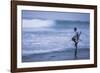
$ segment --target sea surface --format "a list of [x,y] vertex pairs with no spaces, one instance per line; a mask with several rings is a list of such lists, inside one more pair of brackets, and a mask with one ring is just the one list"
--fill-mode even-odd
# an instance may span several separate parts
[[[89,55],[90,51],[89,52],[90,46],[90,26],[89,22],[73,21],[56,21],[55,25],[51,27],[41,28],[22,28],[22,62],[32,62],[37,61],[35,62],[40,61],[51,61],[58,60],[56,61],[63,60],[69,60],[74,59],[74,51],[75,49],[74,44],[72,40],[72,38],[74,31],[74,27],[77,27],[79,33],[80,31],[81,33],[80,38],[78,46],[78,51],[79,49],[78,54],[79,58],[77,59],[89,59]],[[55,56],[52,57],[50,56],[51,54]],[[59,55],[59,56],[57,56],[55,55]],[[65,54],[66,52],[67,54]],[[66,55],[66,57],[64,56]],[[61,57],[60,55],[61,54]]]

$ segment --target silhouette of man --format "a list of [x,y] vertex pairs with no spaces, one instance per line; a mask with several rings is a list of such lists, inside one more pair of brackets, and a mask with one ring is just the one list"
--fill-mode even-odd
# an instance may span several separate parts
[[74,34],[72,38],[72,40],[74,43],[75,49],[76,47],[75,52],[75,60],[77,57],[77,51],[79,40],[79,39],[81,32],[80,33],[78,32],[76,26],[74,29]]

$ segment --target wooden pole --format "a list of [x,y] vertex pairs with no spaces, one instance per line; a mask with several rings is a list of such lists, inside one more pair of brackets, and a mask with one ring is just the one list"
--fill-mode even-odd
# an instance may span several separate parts
[[75,43],[75,59],[77,59],[77,43]]

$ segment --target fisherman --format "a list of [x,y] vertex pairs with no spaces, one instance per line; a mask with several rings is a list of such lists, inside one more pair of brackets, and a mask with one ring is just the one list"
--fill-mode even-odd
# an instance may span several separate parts
[[75,51],[75,60],[77,57],[77,51],[79,40],[81,33],[82,32],[78,32],[76,26],[74,29],[74,34],[72,38],[73,43],[74,41]]

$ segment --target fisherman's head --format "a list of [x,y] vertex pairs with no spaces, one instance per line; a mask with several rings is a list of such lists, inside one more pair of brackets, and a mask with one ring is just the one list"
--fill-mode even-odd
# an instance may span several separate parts
[[78,28],[74,27],[74,31],[77,31],[77,29]]

